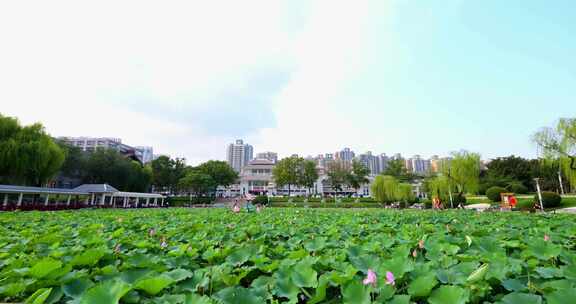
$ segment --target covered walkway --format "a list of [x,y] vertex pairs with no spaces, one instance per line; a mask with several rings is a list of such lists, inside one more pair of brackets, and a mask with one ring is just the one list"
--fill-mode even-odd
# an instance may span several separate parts
[[19,186],[7,185],[0,185],[0,210],[54,210],[88,208],[137,208],[160,207],[164,206],[164,197],[159,194],[126,192],[122,192],[107,184],[86,184],[73,189],[67,189]]

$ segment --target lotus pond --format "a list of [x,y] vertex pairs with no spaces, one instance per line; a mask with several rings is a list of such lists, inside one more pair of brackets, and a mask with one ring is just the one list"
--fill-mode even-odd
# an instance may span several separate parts
[[576,218],[571,215],[540,215],[521,213],[475,213],[471,211],[346,210],[286,209],[265,209],[262,213],[234,213],[223,209],[86,210],[81,211],[0,213],[0,302],[55,303],[388,303],[576,303]]

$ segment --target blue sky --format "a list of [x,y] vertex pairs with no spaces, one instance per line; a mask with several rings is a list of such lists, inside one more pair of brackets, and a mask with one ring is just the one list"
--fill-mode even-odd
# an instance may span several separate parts
[[78,135],[121,137],[129,145],[152,145],[156,152],[185,157],[193,164],[210,159],[224,159],[225,144],[242,137],[260,151],[278,151],[282,157],[290,154],[315,155],[350,147],[357,152],[445,155],[460,148],[480,152],[484,159],[513,154],[534,158],[536,149],[529,138],[539,127],[551,125],[560,117],[576,116],[576,22],[574,1],[518,1],[406,0],[337,2],[333,1],[185,1],[91,1],[11,1],[0,4],[0,33],[4,46],[0,51],[0,113],[19,117],[25,124],[41,120],[53,136]]

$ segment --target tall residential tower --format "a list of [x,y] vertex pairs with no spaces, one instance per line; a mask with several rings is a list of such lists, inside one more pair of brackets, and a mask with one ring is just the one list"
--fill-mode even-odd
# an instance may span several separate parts
[[227,152],[227,161],[230,166],[237,172],[241,172],[242,168],[247,165],[249,161],[253,160],[253,147],[248,144],[244,144],[243,140],[236,140],[236,142],[228,145]]

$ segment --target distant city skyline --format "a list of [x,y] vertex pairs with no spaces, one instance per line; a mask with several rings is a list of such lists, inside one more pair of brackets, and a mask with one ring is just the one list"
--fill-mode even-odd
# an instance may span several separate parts
[[420,2],[399,0],[319,1],[286,0],[274,1],[174,1],[169,5],[158,2],[105,0],[89,3],[66,0],[42,1],[0,1],[0,34],[3,44],[0,50],[0,113],[19,118],[24,125],[40,121],[52,136],[119,137],[130,143],[141,143],[154,147],[155,153],[183,157],[193,166],[210,159],[227,159],[222,147],[240,137],[258,148],[258,152],[275,151],[280,158],[296,153],[304,156],[336,152],[347,146],[357,153],[385,151],[426,158],[464,149],[482,154],[483,160],[512,154],[533,159],[538,151],[529,138],[541,127],[552,126],[559,117],[576,117],[576,60],[572,60],[576,51],[576,1],[475,1],[453,0]]

